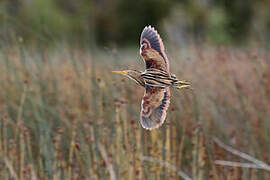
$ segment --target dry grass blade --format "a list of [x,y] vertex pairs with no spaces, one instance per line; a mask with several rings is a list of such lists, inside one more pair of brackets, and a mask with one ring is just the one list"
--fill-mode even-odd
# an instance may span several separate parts
[[213,161],[215,162],[215,164],[219,165],[228,166],[235,167],[250,168],[259,169],[263,169],[263,168],[255,164],[251,163],[247,163],[235,162],[230,161],[218,160]]
[[141,158],[143,161],[147,161],[161,164],[162,165],[169,168],[174,171],[181,177],[186,180],[192,180],[189,176],[182,171],[180,170],[175,166],[171,164],[161,160],[159,160],[155,158],[144,156],[143,156]]
[[4,157],[4,161],[9,171],[12,178],[12,179],[17,180],[18,180],[18,178],[17,174],[16,174],[14,169],[12,165],[7,157]]
[[113,166],[109,160],[105,149],[102,145],[98,142],[97,146],[102,156],[102,157],[104,160],[106,164],[108,170],[110,174],[111,180],[115,180],[117,179],[116,176],[115,172],[113,168]]
[[197,179],[198,173],[198,161],[199,145],[199,128],[196,128],[194,131],[194,136],[192,138],[192,146],[193,144],[192,153],[192,177],[196,179]]
[[31,180],[38,180],[34,167],[31,165]]
[[[270,171],[270,166],[267,164],[247,154],[239,151],[225,144],[215,137],[213,137],[214,142],[221,147],[226,150],[233,154],[238,156],[246,160],[253,162],[255,166],[257,166],[261,168],[259,169],[263,169],[269,171]],[[235,163],[237,164],[237,162],[232,162]]]

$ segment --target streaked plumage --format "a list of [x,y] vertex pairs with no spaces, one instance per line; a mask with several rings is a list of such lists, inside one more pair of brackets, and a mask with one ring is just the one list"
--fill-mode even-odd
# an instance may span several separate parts
[[170,73],[169,68],[169,62],[165,52],[163,43],[157,31],[153,27],[149,26],[145,27],[141,35],[140,42],[140,53],[144,60],[146,65],[146,70],[143,72],[135,70],[117,71],[112,71],[116,73],[125,75],[136,82],[139,85],[145,87],[145,92],[142,101],[141,108],[140,121],[143,128],[150,130],[156,129],[163,124],[166,118],[166,113],[169,106],[170,100],[170,87],[174,87],[179,89],[189,87],[190,83],[178,80],[175,75]]

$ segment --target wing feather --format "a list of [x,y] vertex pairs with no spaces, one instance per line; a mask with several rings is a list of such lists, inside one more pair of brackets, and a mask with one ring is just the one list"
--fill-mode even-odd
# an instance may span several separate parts
[[170,91],[169,87],[163,88],[147,86],[146,84],[146,88],[141,107],[141,124],[145,129],[152,130],[157,128],[161,126],[164,122],[166,118],[166,112],[169,106],[170,100]]
[[[143,43],[147,43],[149,47],[141,52],[141,54],[145,60],[146,64],[146,68],[157,68],[169,72],[169,64],[167,56],[164,49],[164,45],[160,36],[156,30],[152,27],[150,26],[146,26],[143,31],[141,35],[140,42],[141,46]],[[156,57],[154,59],[147,56],[147,51],[151,51],[151,54],[155,54]],[[155,67],[155,65],[159,65],[159,67]],[[151,63],[147,63],[150,61],[151,61]],[[155,63],[152,62],[155,61]]]

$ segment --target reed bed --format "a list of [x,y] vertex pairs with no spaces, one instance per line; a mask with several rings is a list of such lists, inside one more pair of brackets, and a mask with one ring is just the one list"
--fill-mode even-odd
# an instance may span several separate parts
[[157,130],[151,131],[144,130],[139,123],[140,102],[144,90],[126,78],[112,74],[111,70],[130,68],[143,70],[144,66],[136,51],[130,50],[116,50],[92,51],[88,49],[70,48],[63,46],[52,50],[44,47],[32,48],[26,48],[19,45],[9,47],[2,47],[0,53],[0,116],[0,179],[45,179],[71,179],[180,179],[186,176],[192,179],[270,179],[270,172],[258,169],[235,167],[227,167],[215,164],[215,160],[224,160],[240,162],[244,160],[226,151],[213,141],[211,137],[218,137],[221,141],[255,157],[269,164],[270,159],[270,54],[266,50],[256,49],[234,49],[230,47],[191,47],[181,50],[171,48],[170,56],[171,64],[171,70],[181,79],[191,81],[193,90],[187,89],[180,91],[172,90],[171,104],[165,124]]

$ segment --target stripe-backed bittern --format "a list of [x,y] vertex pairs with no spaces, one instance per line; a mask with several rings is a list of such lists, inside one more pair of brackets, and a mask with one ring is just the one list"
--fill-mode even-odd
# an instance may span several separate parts
[[171,74],[169,70],[169,62],[164,50],[164,46],[162,40],[157,31],[153,27],[149,26],[144,28],[140,38],[140,53],[144,60],[146,65],[146,70],[143,72],[135,70],[113,71],[115,73],[121,74],[126,76],[135,81],[139,85],[145,87],[145,92],[142,100],[141,109],[141,116],[140,120],[142,127],[146,129],[151,130],[155,129],[162,125],[165,120],[166,116],[166,112],[169,106],[170,100],[170,87],[174,87],[178,89],[189,87],[190,83],[183,81],[179,81],[174,74]]

